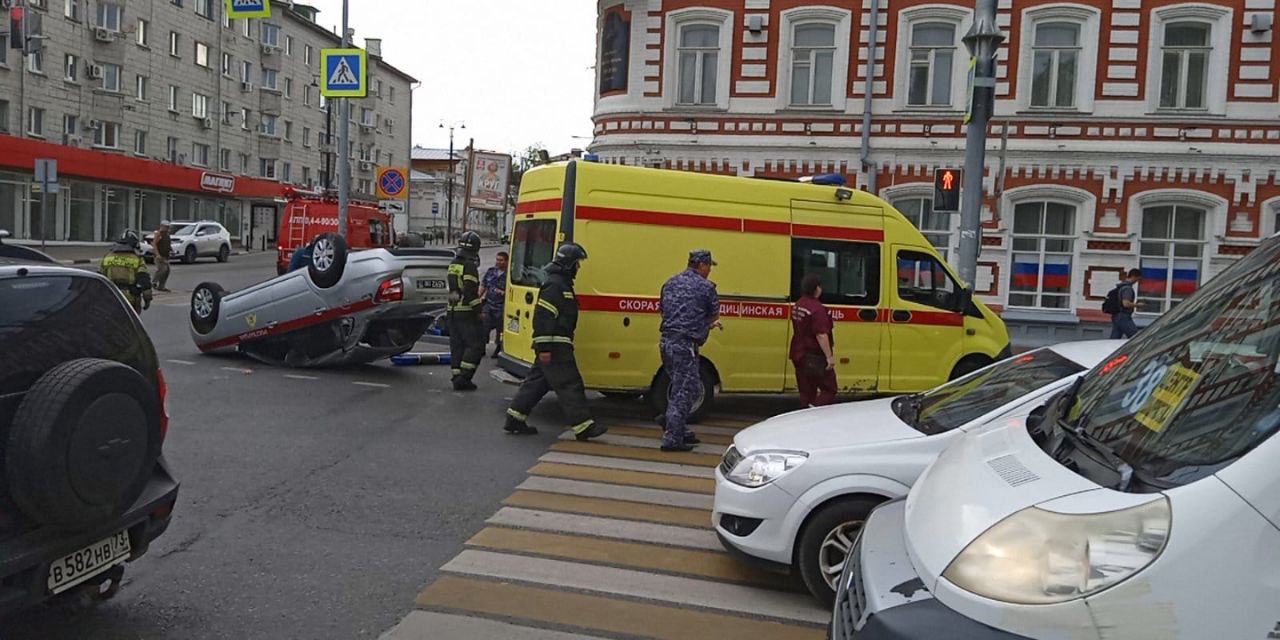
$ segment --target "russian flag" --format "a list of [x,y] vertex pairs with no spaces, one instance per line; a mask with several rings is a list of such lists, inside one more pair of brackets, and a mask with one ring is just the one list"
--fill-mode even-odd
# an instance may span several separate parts
[[1057,289],[1066,290],[1070,289],[1071,275],[1071,262],[1069,256],[1046,256],[1043,268],[1043,286],[1045,290]]
[[1014,262],[1011,279],[1011,285],[1020,289],[1027,290],[1033,290],[1037,289],[1039,281],[1039,263],[1027,262]]
[[1172,292],[1177,295],[1189,295],[1195,292],[1198,288],[1198,272],[1196,269],[1174,268],[1173,273]]
[[1164,297],[1169,276],[1172,275],[1172,294],[1180,296],[1190,295],[1198,289],[1198,270],[1194,268],[1173,268],[1171,271],[1161,267],[1143,267],[1142,272],[1142,280],[1140,284],[1140,294],[1159,297]]

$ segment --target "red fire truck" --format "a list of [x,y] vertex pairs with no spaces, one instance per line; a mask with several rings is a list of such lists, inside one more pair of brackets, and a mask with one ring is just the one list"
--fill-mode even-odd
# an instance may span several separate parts
[[[291,190],[286,192],[287,199],[278,236],[277,273],[282,274],[286,272],[293,253],[297,248],[310,242],[321,233],[338,231],[338,199],[334,196]],[[351,200],[348,207],[348,223],[345,236],[348,246],[353,250],[392,246],[393,238],[390,216],[380,210],[375,203]]]

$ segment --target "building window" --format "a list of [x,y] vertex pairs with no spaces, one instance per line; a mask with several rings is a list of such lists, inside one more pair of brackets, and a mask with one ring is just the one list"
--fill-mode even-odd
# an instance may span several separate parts
[[149,46],[149,35],[150,25],[148,21],[141,19],[137,20],[137,26],[135,35],[137,45],[145,47]]
[[172,5],[179,7],[183,7],[183,0],[170,0]]
[[252,64],[248,61],[242,61],[240,79],[242,83],[252,83]]
[[1075,205],[1050,201],[1035,201],[1015,204],[1014,213],[1012,247],[1013,251],[1009,287],[1009,306],[1055,309],[1069,309],[1070,303],[1077,209]]
[[241,108],[241,128],[246,131],[250,129],[251,110],[247,108]]
[[146,76],[138,75],[137,74],[135,82],[135,98],[139,101],[146,101],[148,98],[148,85],[149,81]]
[[179,87],[170,84],[169,88],[168,103],[168,109],[173,112],[178,112],[178,105]]
[[222,101],[221,106],[221,110],[219,115],[220,119],[223,124],[231,124],[232,108],[231,102]]
[[37,137],[43,137],[44,133],[44,109],[29,106],[27,116],[27,133],[32,136]]
[[382,97],[382,83],[381,79],[373,79],[373,88],[372,93],[377,97]]
[[293,123],[287,120],[283,122],[283,136],[286,141],[292,141],[293,135]]
[[304,45],[304,64],[309,65],[312,63],[312,49],[311,45]]
[[389,103],[394,104],[395,102],[395,86],[389,86],[388,91],[388,99]]
[[231,171],[231,151],[228,149],[221,149],[220,154],[219,169],[225,171]]
[[291,182],[291,163],[287,162],[282,162],[280,170],[280,177],[281,181],[286,182]]
[[263,89],[274,90],[278,90],[278,70],[262,67],[262,80],[261,85]]
[[197,143],[193,143],[192,150],[191,164],[202,167],[209,167],[210,146],[207,144]]
[[194,48],[195,64],[202,67],[209,68],[209,52],[208,45],[200,42],[196,42]]
[[179,142],[177,138],[171,136],[166,138],[166,156],[169,162],[177,164],[178,160],[178,146]]
[[115,32],[120,32],[122,10],[119,4],[107,2],[98,2],[95,19],[95,26],[104,29]]
[[243,36],[248,38],[252,38],[252,20],[248,19],[243,19],[240,21],[241,25],[241,32]]
[[27,57],[28,72],[38,74],[43,75],[43,60],[44,54],[43,50],[32,51]]
[[204,119],[208,117],[208,109],[209,97],[198,93],[193,93],[192,104],[192,113],[193,117]]
[[206,18],[212,18],[212,0],[194,0],[194,6],[196,14]]
[[78,132],[78,116],[74,114],[64,114],[64,122],[63,133],[68,136],[75,136]]
[[240,164],[240,173],[248,176],[250,166],[251,158],[249,154],[243,153],[239,154]]
[[278,26],[268,23],[262,23],[261,28],[261,42],[272,47],[279,47],[280,35],[280,30]]
[[285,45],[284,50],[286,55],[293,56],[293,36],[285,36]]
[[222,14],[222,27],[225,29],[230,29],[232,25],[232,20],[229,14],[224,11]]
[[312,145],[311,140],[311,136],[312,130],[308,127],[303,127],[302,132],[302,143],[304,148],[311,148]]
[[180,57],[180,34],[176,32],[171,31],[169,41],[169,52],[171,56]]
[[312,181],[311,168],[303,166],[302,169],[301,183],[309,187],[312,186]]
[[313,98],[312,100],[313,88],[311,85],[304,85],[303,102],[304,106],[312,106]]
[[227,77],[231,77],[234,64],[231,54],[227,53],[223,53],[221,57],[221,73]]
[[8,100],[0,100],[0,133],[4,133],[7,134],[11,132],[10,125],[10,119],[9,114],[10,108],[10,104]]
[[121,127],[119,123],[100,121],[95,129],[94,142],[95,146],[104,148],[113,149],[119,148],[119,139]]
[[678,103],[684,105],[715,105],[717,101],[717,78],[719,50],[719,38],[720,26],[695,23],[682,25],[679,30],[678,65]]
[[360,125],[368,127],[374,127],[374,110],[367,108],[361,108],[361,114]]
[[1164,25],[1161,74],[1160,81],[1160,107],[1172,109],[1204,109],[1207,105],[1206,99],[1209,58],[1212,51],[1211,40],[1211,25],[1197,22],[1175,22]]
[[956,26],[952,23],[938,22],[923,22],[911,25],[910,62],[908,89],[908,104],[914,106],[951,106],[952,76]]
[[263,114],[260,119],[260,133],[269,136],[277,136],[277,128],[278,116],[270,114]]
[[791,74],[791,104],[799,106],[830,105],[832,100],[833,69],[835,50],[835,25],[810,23],[795,25],[791,50],[792,61]]
[[1142,212],[1142,229],[1140,245],[1140,266],[1142,273],[1138,294],[1145,302],[1140,311],[1158,313],[1169,310],[1197,290],[1201,279],[1205,242],[1206,209],[1200,207],[1180,205],[1146,206]]
[[8,64],[9,40],[7,33],[0,33],[0,67],[4,67],[7,68]]
[[134,143],[134,153],[137,155],[142,156],[146,154],[147,142],[147,131],[142,129],[135,130]]
[[891,204],[911,222],[939,252],[944,259],[949,259],[949,249],[951,245],[951,215],[933,212],[933,200],[928,197],[913,197],[893,200]]
[[102,85],[103,90],[113,92],[117,92],[121,91],[122,85],[122,70],[119,64],[106,63],[101,65],[103,70]]
[[79,12],[79,0],[64,0],[64,16],[69,19],[76,21],[80,21]]
[[283,93],[284,97],[288,98],[292,98],[292,78],[285,78],[283,84]]
[[74,54],[65,54],[64,71],[64,79],[72,82],[76,82],[78,78],[79,59]]
[[1069,108],[1074,107],[1080,51],[1080,28],[1078,24],[1062,22],[1047,22],[1036,25],[1034,37],[1031,106]]
[[260,158],[259,176],[268,179],[276,179],[277,175],[277,160],[273,158]]

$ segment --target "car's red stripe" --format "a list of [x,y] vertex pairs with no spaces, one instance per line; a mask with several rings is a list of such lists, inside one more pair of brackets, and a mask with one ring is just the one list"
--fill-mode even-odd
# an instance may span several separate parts
[[301,329],[365,310],[374,306],[372,299],[364,299],[351,304],[326,310],[318,313],[246,332],[214,341],[203,343],[197,343],[198,348],[203,352],[235,345],[248,340],[257,339]]

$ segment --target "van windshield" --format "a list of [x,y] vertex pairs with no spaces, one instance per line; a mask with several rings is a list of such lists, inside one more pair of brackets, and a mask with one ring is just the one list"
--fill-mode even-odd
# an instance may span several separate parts
[[1072,401],[1061,402],[1059,429],[1066,426],[1131,467],[1134,474],[1157,490],[1192,482],[1225,467],[1275,433],[1280,422],[1280,240],[1274,240],[1239,261],[1125,345],[1084,379]]
[[898,398],[892,405],[895,414],[921,432],[931,435],[956,429],[983,415],[1057,381],[1082,371],[1085,367],[1049,349],[1039,349],[1016,357],[1007,359],[924,393]]
[[556,220],[526,220],[517,222],[514,226],[512,252],[509,267],[511,282],[516,285],[538,287],[542,283],[545,266],[550,263],[555,254],[556,246]]

